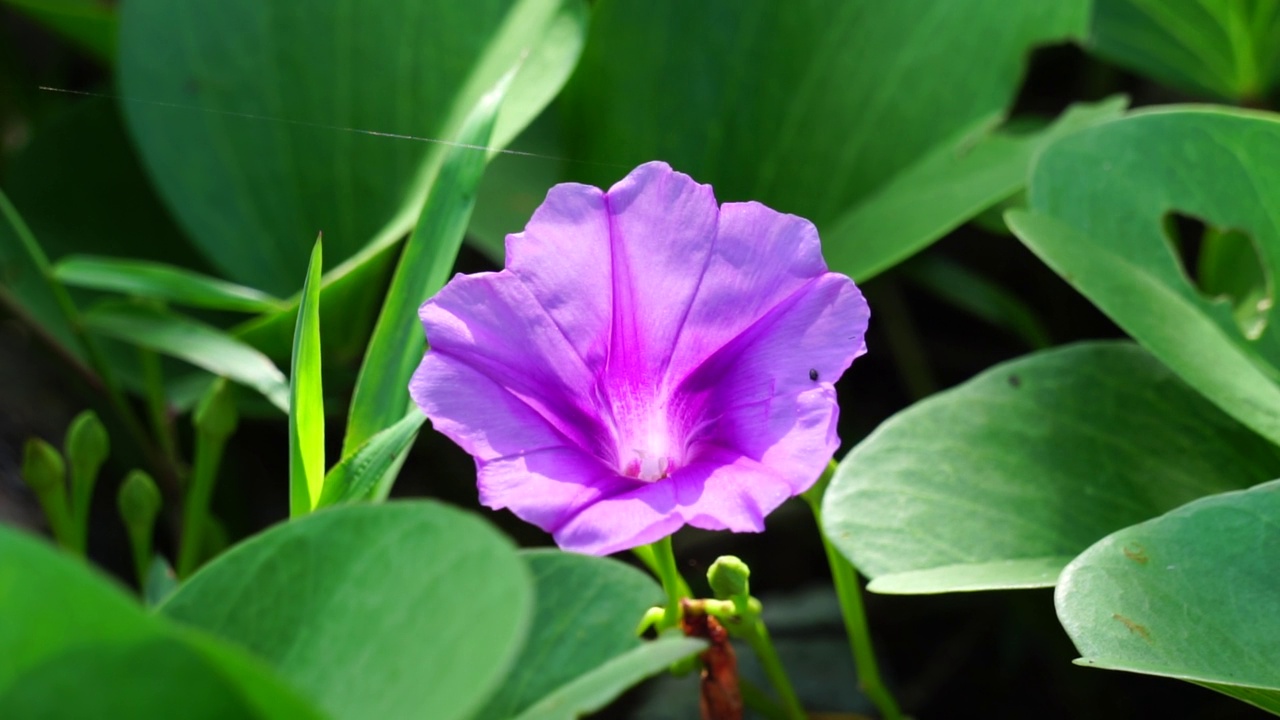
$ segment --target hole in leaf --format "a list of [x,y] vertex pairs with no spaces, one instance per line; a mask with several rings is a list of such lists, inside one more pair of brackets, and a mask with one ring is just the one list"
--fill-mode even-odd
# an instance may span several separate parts
[[1252,341],[1261,336],[1266,327],[1273,304],[1273,285],[1256,243],[1251,235],[1242,230],[1214,227],[1195,217],[1177,212],[1169,212],[1164,219],[1166,235],[1188,278],[1205,298],[1213,302],[1227,304],[1243,335]]

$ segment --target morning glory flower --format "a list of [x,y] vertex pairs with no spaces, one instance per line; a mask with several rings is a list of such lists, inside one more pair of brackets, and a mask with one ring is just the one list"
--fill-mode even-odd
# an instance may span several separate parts
[[553,187],[522,233],[506,238],[507,267],[500,272],[456,276],[419,310],[430,348],[411,381],[411,395],[436,428],[476,458],[480,501],[550,531],[562,549],[600,555],[658,541],[685,525],[714,530],[762,531],[766,514],[813,484],[838,446],[835,382],[864,348],[869,309],[851,279],[828,271],[813,224],[753,202],[717,204],[711,188],[654,161],[637,168],[607,192],[577,183]]

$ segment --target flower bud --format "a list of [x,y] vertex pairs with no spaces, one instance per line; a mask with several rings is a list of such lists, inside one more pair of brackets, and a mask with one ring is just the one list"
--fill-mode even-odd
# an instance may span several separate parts
[[749,579],[750,571],[747,565],[740,559],[734,556],[720,556],[710,567],[707,574],[707,579],[716,598],[722,600],[727,600],[749,596]]

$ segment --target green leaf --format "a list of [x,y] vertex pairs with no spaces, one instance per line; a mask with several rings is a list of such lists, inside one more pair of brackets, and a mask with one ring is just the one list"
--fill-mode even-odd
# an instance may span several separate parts
[[117,586],[88,569],[86,565],[12,529],[0,526],[0,613],[9,620],[0,626],[0,714],[5,717],[76,718],[94,717],[171,718],[176,707],[182,707],[184,718],[319,718],[318,714],[258,662],[240,651],[147,614]]
[[54,278],[69,286],[127,294],[135,297],[169,302],[194,307],[252,313],[272,312],[280,309],[282,301],[254,289],[231,283],[183,268],[149,261],[78,255],[65,258],[53,267]]
[[317,238],[303,286],[296,325],[291,363],[289,417],[290,472],[289,489],[291,515],[304,514],[315,508],[319,501],[325,478],[324,411],[319,310],[320,279],[323,257],[321,240]]
[[[1280,441],[1280,333],[1273,322],[1244,335],[1229,300],[1206,297],[1192,282],[1165,230],[1167,214],[1175,210],[1204,220],[1208,227],[1242,231],[1252,238],[1267,276],[1280,279],[1280,222],[1267,199],[1280,192],[1280,124],[1270,115],[1211,109],[1177,109],[1145,112],[1078,132],[1047,147],[1032,172],[1028,196],[1030,211],[1012,211],[1005,217],[1016,235],[1042,259],[1175,372],[1228,413],[1274,442]],[[1272,294],[1258,311],[1270,318]]]
[[414,407],[397,423],[375,434],[330,470],[326,477],[318,506],[323,507],[367,500],[375,500],[385,496],[394,477],[389,475],[397,472],[426,419],[425,415]]
[[838,549],[872,580],[871,589],[881,592],[912,593],[1050,586],[1065,563],[1103,536],[1209,494],[1246,487],[1280,475],[1280,451],[1215,408],[1144,351],[1128,343],[1097,341],[1041,352],[994,367],[962,385],[914,405],[885,422],[842,460],[823,500],[824,531]]
[[355,386],[342,451],[346,456],[375,434],[398,421],[412,404],[408,396],[407,385],[426,348],[417,315],[418,307],[441,288],[449,278],[468,223],[487,156],[466,146],[487,147],[512,76],[506,75],[479,101],[459,132],[459,142],[467,145],[448,148],[438,175],[422,206],[417,224],[404,249],[378,319]]
[[184,360],[203,369],[255,389],[283,412],[288,412],[290,391],[288,382],[283,374],[266,356],[217,328],[178,314],[152,306],[111,300],[95,306],[83,315],[85,327],[90,332],[119,340]]
[[558,689],[519,715],[515,720],[574,720],[603,708],[619,694],[621,688],[633,685],[640,680],[657,674],[667,669],[670,665],[705,649],[705,643],[696,639],[680,637],[662,637],[615,657]]
[[[522,553],[534,577],[536,599],[532,631],[519,657],[496,696],[475,716],[476,720],[504,720],[518,715],[608,662],[647,645],[635,635],[635,627],[646,610],[663,602],[664,593],[651,576],[615,560],[544,550]],[[640,665],[631,664],[637,675],[613,674],[609,686],[595,685],[595,691],[609,700],[653,672],[643,672]]]
[[66,290],[53,277],[48,257],[22,216],[4,192],[0,189],[0,213],[5,221],[0,227],[0,268],[4,281],[0,286],[0,299],[10,310],[74,354],[82,354],[84,349],[72,326],[75,308]]
[[280,525],[229,550],[186,581],[159,609],[164,615],[198,627],[249,649],[336,719],[418,717],[428,709],[432,720],[467,719],[494,691],[514,659],[527,632],[533,601],[527,568],[506,539],[474,515],[430,502],[398,502],[329,509]]
[[134,0],[121,7],[119,79],[126,122],[161,193],[198,247],[231,279],[281,296],[297,289],[295,270],[306,262],[310,238],[323,231],[332,269],[371,243],[393,240],[409,228],[438,164],[442,142],[450,139],[479,98],[523,58],[536,60],[516,78],[520,100],[501,122],[506,138],[527,123],[563,82],[577,55],[580,40],[565,20],[582,11],[582,0],[483,0],[462,5],[444,0],[389,0],[373,6],[359,0],[315,0],[302,4],[273,0],[235,0],[210,4],[171,3],[166,0]]
[[1089,43],[1094,53],[1174,87],[1236,101],[1258,101],[1273,87],[1280,71],[1280,6],[1271,0],[1096,0]]
[[1119,117],[1127,105],[1125,98],[1113,98],[1096,104],[1071,106],[1056,122],[1041,131],[1025,134],[1012,134],[983,127],[939,148],[903,170],[876,192],[833,221],[824,236],[825,256],[830,265],[859,280],[867,279],[906,259],[990,206],[1016,193],[1025,183],[1031,161],[1040,150],[1054,140],[1075,131]]
[[1090,548],[1064,570],[1055,598],[1059,617],[1083,657],[1076,662],[1083,665],[1172,677],[1201,684],[1280,715],[1280,615],[1276,611],[1280,577],[1275,570],[1275,549],[1280,546],[1280,482],[1271,482],[1252,489],[1201,499],[1157,518],[1113,533]]
[[115,6],[99,0],[3,0],[4,3],[22,12],[75,44],[106,65],[114,64],[118,21]]
[[[1083,0],[948,0],[814,0],[797,4],[762,0],[617,0],[597,5],[582,61],[564,93],[566,156],[583,162],[567,168],[574,178],[605,186],[632,166],[658,157],[714,188],[720,201],[755,200],[814,221],[823,235],[825,252],[833,269],[861,278],[918,249],[945,230],[1017,189],[1025,166],[981,180],[981,191],[963,190],[969,173],[936,176],[916,169],[921,163],[940,174],[946,162],[993,131],[1014,100],[1030,49],[1085,36],[1090,3]],[[932,216],[895,239],[891,248],[861,252],[875,237],[848,235],[843,217],[906,176],[922,182],[921,198],[894,215],[893,222],[914,224],[916,214]],[[945,187],[958,197],[946,207],[930,208]],[[987,173],[995,163],[983,150],[973,171]]]

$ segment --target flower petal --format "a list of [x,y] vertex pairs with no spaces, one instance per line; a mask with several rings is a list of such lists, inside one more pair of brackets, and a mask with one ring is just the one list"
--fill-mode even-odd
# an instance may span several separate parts
[[586,506],[555,533],[555,541],[562,549],[589,554],[603,555],[653,542],[672,533],[684,524],[715,530],[727,529],[739,532],[758,532],[764,530],[764,517],[793,494],[790,485],[766,466],[726,450],[720,450],[658,482],[644,485]]
[[[594,397],[596,378],[521,280],[508,272],[456,277],[419,310],[430,346],[428,355],[446,357],[487,377],[527,404],[567,438],[605,458],[613,452],[614,443],[600,420]],[[493,414],[485,409],[461,404],[449,418],[474,425]]]
[[427,352],[410,382],[410,393],[415,401],[432,422],[432,426],[479,460],[487,460],[569,444],[569,440],[531,406],[487,376],[455,359],[436,352]]
[[678,393],[684,402],[701,404],[705,424],[693,433],[693,455],[699,456],[698,443],[729,449],[770,466],[798,492],[811,486],[839,444],[835,429],[838,410],[833,385],[855,357],[865,352],[864,335],[870,312],[861,294],[847,277],[828,273],[810,281],[698,367],[681,383]]
[[494,509],[509,509],[518,517],[549,532],[554,532],[583,509],[604,498],[620,494],[637,487],[637,480],[622,477],[594,457],[572,447],[562,446],[548,448],[478,463],[478,481],[481,504]]
[[781,213],[754,202],[725,204],[721,208],[713,252],[694,301],[684,322],[670,368],[673,378],[680,379],[714,352],[748,328],[767,312],[813,279],[827,272],[817,231],[811,222],[795,216]]

